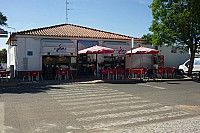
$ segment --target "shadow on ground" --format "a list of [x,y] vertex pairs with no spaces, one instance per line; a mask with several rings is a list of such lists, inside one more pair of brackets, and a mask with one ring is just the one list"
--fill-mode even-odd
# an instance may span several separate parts
[[[172,80],[166,79],[161,79],[163,80],[158,79],[154,80],[153,79],[149,80],[145,79],[146,80],[135,79],[131,79],[113,80],[105,80],[90,78],[89,79],[85,78],[78,78],[80,79],[66,80],[47,80],[28,82],[30,81],[25,81],[18,79],[14,79],[7,82],[0,83],[0,94],[12,93],[14,94],[33,93],[42,93],[52,89],[64,89],[61,87],[53,87],[50,85],[63,85],[76,83],[77,84],[105,84],[103,83],[112,84],[135,84],[151,82],[167,82]],[[174,80],[172,81],[181,80],[184,78],[181,75]],[[167,84],[178,84],[180,83],[174,82],[170,82]],[[196,81],[196,82],[200,83],[200,81]]]

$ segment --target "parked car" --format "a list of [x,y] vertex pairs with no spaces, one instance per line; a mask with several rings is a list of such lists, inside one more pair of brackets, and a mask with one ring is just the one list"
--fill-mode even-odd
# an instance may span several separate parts
[[[190,60],[186,60],[188,61],[185,61],[185,63],[179,66],[179,70],[180,72],[185,74],[186,73],[187,73],[189,68],[190,62]],[[194,66],[192,71],[193,73],[198,72],[200,72],[200,58],[198,57],[199,58],[195,58],[194,61]]]

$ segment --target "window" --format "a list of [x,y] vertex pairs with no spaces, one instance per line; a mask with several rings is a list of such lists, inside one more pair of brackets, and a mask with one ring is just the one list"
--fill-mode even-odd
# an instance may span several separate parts
[[23,66],[24,70],[27,70],[28,68],[28,58],[23,58]]
[[27,55],[29,56],[33,56],[33,51],[27,51]]

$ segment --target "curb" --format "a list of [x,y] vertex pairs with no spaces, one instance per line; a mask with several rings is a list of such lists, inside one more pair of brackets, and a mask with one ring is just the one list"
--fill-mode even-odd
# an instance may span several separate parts
[[193,81],[192,78],[185,78],[181,79],[157,79],[153,80],[153,79],[148,80],[146,79],[142,80],[138,79],[130,79],[114,80],[98,80],[82,81],[73,80],[65,81],[64,80],[58,81],[54,81],[56,80],[50,81],[52,80],[48,81],[44,81],[46,80],[37,82],[36,81],[32,82],[22,82],[20,81],[16,83],[6,83],[0,84],[0,87],[11,87],[18,86],[35,85],[50,85],[67,84],[75,83],[80,84],[88,84],[105,83],[122,84],[132,83],[133,84],[139,83],[156,82],[161,82],[178,81]]

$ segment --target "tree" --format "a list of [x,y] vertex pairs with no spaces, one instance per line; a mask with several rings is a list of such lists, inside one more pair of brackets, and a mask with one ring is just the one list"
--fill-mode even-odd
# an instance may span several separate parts
[[152,41],[152,34],[148,33],[147,34],[142,36],[141,38],[147,40],[143,43],[145,44],[149,44],[152,45],[153,44]]
[[7,50],[6,49],[2,49],[0,52],[2,56],[0,56],[0,63],[7,63]]
[[4,13],[0,12],[0,25],[3,26],[7,26],[6,20],[7,22],[7,17],[2,14]]
[[200,0],[154,0],[150,6],[152,10],[153,20],[150,29],[153,33],[152,40],[153,44],[157,45],[161,45],[166,44],[171,45],[176,44],[180,46],[185,46],[189,49],[191,54],[190,59],[191,62],[189,68],[188,75],[191,76],[192,72],[195,54],[197,50],[198,46],[200,42]]

